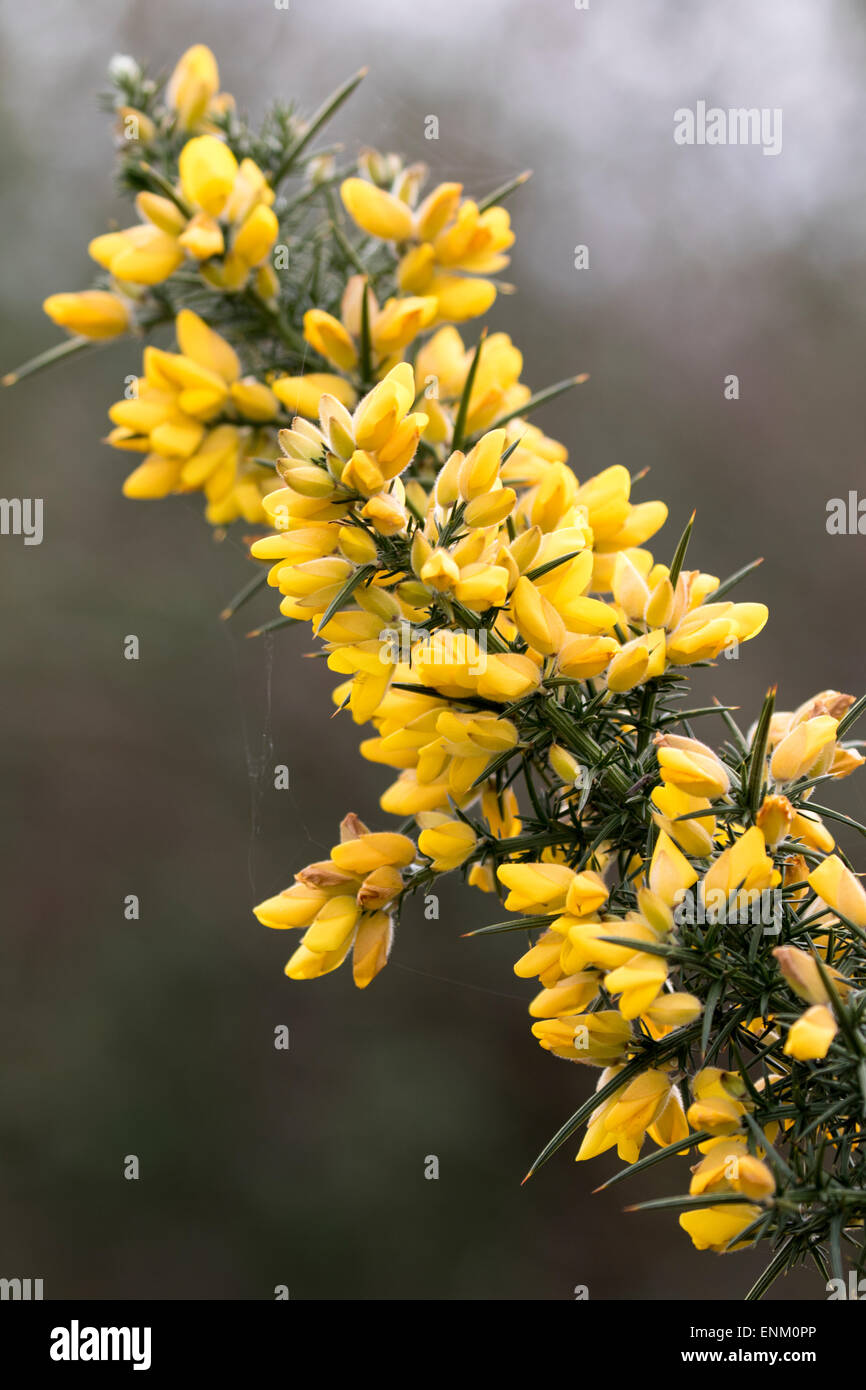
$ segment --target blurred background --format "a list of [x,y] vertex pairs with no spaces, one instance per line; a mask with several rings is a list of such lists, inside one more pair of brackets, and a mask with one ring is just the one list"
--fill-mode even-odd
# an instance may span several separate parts
[[[528,989],[511,974],[513,942],[459,938],[499,914],[489,900],[443,880],[438,923],[411,906],[387,971],[362,995],[346,970],[304,987],[281,974],[292,943],[255,923],[249,905],[286,885],[296,867],[326,854],[347,809],[378,825],[383,772],[361,763],[349,719],[329,721],[331,678],[298,632],[250,642],[243,633],[274,612],[268,598],[227,626],[217,614],[249,574],[240,535],[216,545],[194,499],[137,505],[120,497],[127,458],[100,445],[108,406],[139,366],[139,347],[129,342],[26,380],[5,395],[4,496],[45,498],[45,543],[0,539],[4,716],[3,1104],[0,1108],[0,1275],[44,1278],[46,1297],[269,1298],[280,1283],[297,1299],[570,1299],[581,1284],[593,1299],[738,1298],[768,1257],[697,1255],[671,1214],[624,1215],[625,1203],[683,1189],[685,1172],[672,1164],[596,1197],[590,1191],[618,1167],[610,1155],[575,1169],[570,1143],[522,1190],[518,1183],[536,1152],[582,1100],[594,1078],[541,1052],[528,1032]],[[44,1],[38,6],[2,5],[2,182],[6,190],[0,363],[5,371],[57,340],[39,305],[45,294],[88,284],[87,239],[127,212],[113,192],[110,121],[96,107],[109,58],[124,51],[163,71],[194,41],[216,50],[223,84],[256,117],[270,95],[296,96],[307,111],[362,63],[371,73],[334,127],[347,147],[396,148],[481,195],[528,166],[535,176],[509,203],[518,235],[510,275],[519,293],[498,300],[492,321],[518,341],[533,388],[584,370],[592,380],[535,418],[568,445],[580,478],[615,463],[651,471],[636,495],[665,497],[672,512],[657,552],[669,555],[693,506],[698,513],[689,561],[723,577],[760,554],[766,561],[738,595],[769,601],[773,617],[759,640],[697,681],[754,717],[768,683],[778,682],[782,709],[827,686],[861,693],[863,536],[827,536],[826,501],[863,485],[863,168],[865,9],[853,1],[592,0],[587,11],[566,0],[442,0],[424,9],[390,0],[294,0],[282,11],[269,0]],[[672,112],[698,102],[783,109],[783,150],[774,158],[753,147],[677,147]],[[772,1297],[825,1297],[814,1270],[775,1286]],[[863,817],[864,783],[842,783],[836,804]],[[290,766],[291,790],[273,790],[274,764]],[[125,635],[140,637],[140,660],[123,660]],[[140,921],[124,920],[123,901],[140,896]],[[290,1051],[274,1051],[277,1025],[290,1028]],[[740,400],[724,399],[724,377],[739,376]],[[140,1180],[123,1180],[128,1154],[139,1156]],[[439,1156],[439,1181],[424,1179],[426,1156]],[[575,246],[589,247],[589,269],[574,270]],[[423,138],[429,114],[439,116],[439,141]]]

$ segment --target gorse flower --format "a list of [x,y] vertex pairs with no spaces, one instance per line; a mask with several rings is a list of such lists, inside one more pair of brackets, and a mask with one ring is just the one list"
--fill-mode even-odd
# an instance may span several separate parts
[[438,320],[462,321],[486,313],[496,297],[497,285],[487,277],[508,265],[507,251],[514,242],[508,211],[498,206],[481,211],[476,202],[462,197],[462,184],[441,183],[415,208],[408,200],[417,193],[417,183],[404,181],[399,191],[383,189],[359,176],[345,180],[340,189],[343,204],[358,226],[370,235],[395,244],[402,253],[397,270],[398,285],[403,293],[433,297],[436,302]]
[[225,524],[240,516],[250,522],[263,520],[262,497],[279,485],[273,471],[255,460],[270,447],[264,427],[281,413],[279,400],[266,384],[241,375],[241,363],[233,348],[190,309],[179,312],[175,326],[180,353],[169,353],[149,345],[144,351],[144,375],[132,381],[129,398],[115,403],[108,412],[114,427],[107,439],[114,447],[146,454],[144,460],[125,480],[124,493],[133,498],[161,498],[173,492],[203,491],[208,503],[208,519]]
[[260,904],[254,911],[263,924],[275,928],[306,927],[301,943],[286,966],[286,974],[292,979],[314,979],[338,968],[351,950],[353,954],[353,977],[358,988],[366,987],[387,962],[393,933],[392,919],[387,908],[404,888],[400,871],[412,863],[416,853],[414,841],[403,835],[385,832],[371,833],[355,815],[348,815],[341,825],[341,842],[333,847],[329,860],[310,865],[296,875],[296,884],[281,894]]
[[44,301],[43,309],[55,323],[72,333],[96,340],[112,338],[123,334],[130,328],[131,319],[129,303],[117,294],[102,290],[91,290],[75,293],[61,293],[50,296]]
[[178,188],[173,198],[143,190],[137,197],[135,206],[144,220],[141,225],[95,238],[88,248],[92,258],[122,284],[154,286],[169,278],[189,258],[201,268],[202,277],[215,288],[234,292],[244,287],[252,271],[265,261],[278,235],[278,222],[271,206],[275,196],[258,166],[250,158],[238,162],[228,145],[215,135],[199,135],[189,140],[182,148],[178,162]]
[[165,95],[167,105],[174,114],[178,128],[184,131],[200,129],[208,120],[230,108],[234,104],[231,95],[219,93],[219,72],[215,57],[207,46],[199,44],[191,47],[179,59],[167,84]]
[[257,134],[237,114],[206,47],[184,53],[165,89],[127,62],[115,67],[117,117],[133,134],[122,142],[121,173],[142,223],[95,238],[89,250],[105,274],[93,289],[48,297],[45,312],[75,337],[12,376],[100,339],[172,325],[177,350],[146,344],[142,371],[110,410],[112,447],[144,455],[123,486],[131,499],[201,491],[212,526],[246,522],[256,575],[225,611],[230,616],[258,590],[275,591],[268,629],[305,623],[335,677],[334,706],[364,729],[360,755],[390,771],[379,805],[400,829],[370,829],[350,813],[335,846],[254,909],[263,926],[303,932],[285,968],[292,980],[319,979],[351,957],[355,985],[366,989],[385,965],[406,902],[452,870],[511,915],[478,933],[522,932],[514,975],[530,983],[530,1032],[544,1052],[597,1069],[597,1087],[536,1159],[533,1172],[572,1136],[581,1162],[614,1152],[635,1173],[661,1157],[678,1173],[680,1225],[698,1248],[721,1252],[767,1240],[778,1253],[755,1291],[801,1259],[838,1270],[844,1247],[863,1268],[866,1173],[862,1144],[866,1042],[866,892],[834,835],[861,826],[823,804],[827,785],[858,770],[865,759],[848,734],[866,702],[827,688],[791,712],[776,712],[774,689],[748,731],[721,705],[688,707],[688,673],[758,637],[769,617],[765,605],[728,597],[754,564],[724,579],[685,566],[694,517],[673,548],[654,543],[669,515],[662,500],[633,498],[631,473],[620,463],[577,477],[564,446],[529,419],[546,401],[586,380],[585,373],[534,394],[523,380],[523,355],[504,331],[466,343],[455,326],[490,308],[514,238],[502,200],[523,180],[480,200],[448,181],[422,196],[426,170],[370,149],[342,169],[314,137],[363,75],[349,79],[310,123],[277,106]]

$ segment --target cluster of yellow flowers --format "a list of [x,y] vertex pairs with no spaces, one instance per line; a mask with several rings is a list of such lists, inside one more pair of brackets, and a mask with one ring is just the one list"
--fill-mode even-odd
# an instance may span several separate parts
[[[463,803],[490,757],[518,743],[515,725],[488,712],[460,711],[461,703],[477,697],[491,704],[507,705],[563,678],[598,681],[612,694],[627,691],[674,666],[717,654],[728,642],[753,638],[768,618],[764,605],[705,602],[719,581],[696,572],[681,572],[672,585],[669,570],[640,546],[667,517],[663,503],[631,504],[628,471],[616,465],[581,485],[565,463],[565,449],[522,421],[485,432],[467,453],[452,450],[427,489],[416,476],[402,482],[431,418],[416,405],[416,382],[409,364],[400,363],[358,403],[353,413],[329,391],[320,396],[318,425],[299,415],[278,437],[285,456],[276,464],[286,486],[268,493],[263,505],[277,532],[253,543],[252,555],[272,563],[267,582],[282,593],[281,612],[288,618],[309,620],[327,645],[329,668],[350,678],[335,693],[359,723],[372,721],[379,736],[363,745],[364,756],[402,771],[382,800],[383,809],[404,815]],[[500,398],[509,386],[488,377],[484,391]],[[436,429],[450,424],[442,411]],[[611,601],[594,596],[612,590]]]
[[[343,179],[339,193],[357,229],[388,244],[395,290],[380,307],[368,276],[347,277],[338,316],[316,305],[304,312],[301,348],[328,369],[287,373],[243,374],[236,350],[188,307],[175,316],[176,353],[145,349],[143,371],[111,411],[110,445],[147,455],[124,484],[127,495],[141,500],[197,490],[205,492],[208,520],[214,525],[265,520],[261,501],[274,485],[275,430],[295,413],[314,419],[325,392],[351,408],[364,378],[382,379],[425,329],[483,314],[496,296],[497,284],[486,276],[504,267],[513,238],[507,212],[499,206],[482,211],[453,183],[441,183],[416,207],[424,172],[421,166],[390,168],[367,157],[359,163],[364,175]],[[165,90],[171,129],[183,134],[174,181],[158,175],[145,163],[161,191],[143,190],[134,198],[141,224],[94,238],[89,254],[110,276],[110,288],[50,295],[43,308],[56,323],[84,339],[101,340],[137,330],[150,303],[147,292],[187,269],[214,293],[235,296],[247,291],[278,317],[279,279],[270,258],[280,233],[274,191],[262,169],[249,156],[238,160],[214,119],[234,109],[231,96],[219,93],[219,73],[212,53],[199,44],[182,56]],[[443,399],[431,410],[429,443],[443,442],[448,404],[470,368],[457,332],[444,329],[418,355],[417,372],[443,375]],[[475,392],[476,416],[529,392],[516,390],[521,355],[499,334],[485,354],[486,368]],[[142,142],[154,139],[156,128],[148,114],[122,106],[118,116]],[[389,190],[374,183],[370,172],[392,177]]]
[[[90,256],[122,286],[152,286],[164,282],[190,258],[208,283],[221,290],[240,290],[246,285],[252,272],[264,263],[276,239],[279,226],[271,205],[275,197],[259,167],[250,158],[238,162],[226,143],[212,134],[192,137],[182,148],[178,161],[179,179],[173,198],[142,191],[136,199],[136,207],[143,220],[141,225],[96,237],[89,245]],[[267,298],[275,293],[274,271],[269,266],[257,280],[257,289]]]
[[[677,933],[677,913],[696,884],[699,919],[712,923],[748,922],[756,899],[785,880],[805,898],[810,888],[817,895],[808,911],[815,920],[813,939],[827,958],[828,910],[860,930],[866,928],[866,891],[834,851],[834,839],[816,813],[797,813],[782,790],[805,776],[846,776],[863,762],[862,754],[835,742],[838,718],[853,701],[829,690],[792,713],[776,716],[768,744],[770,778],[777,790],[764,797],[753,827],[719,831],[714,809],[724,805],[731,784],[727,769],[711,748],[694,739],[661,734],[655,739],[661,782],[650,795],[658,834],[651,860],[633,874],[639,910],[621,915],[603,913],[610,891],[603,877],[608,854],[596,856],[601,872],[578,872],[554,860],[500,866],[497,876],[510,890],[505,907],[527,915],[558,914],[514,968],[518,977],[537,978],[544,988],[529,1006],[539,1044],[559,1057],[605,1068],[598,1086],[606,1089],[636,1051],[642,1034],[658,1040],[696,1020],[703,1010],[701,999],[672,987],[667,958],[656,949]],[[770,1195],[776,1187],[771,1170],[747,1153],[742,1121],[748,1107],[741,1077],[712,1068],[701,1069],[691,1081],[692,1104],[685,1113],[673,1065],[666,1070],[648,1068],[616,1091],[592,1115],[577,1159],[588,1159],[616,1145],[621,1159],[635,1163],[645,1134],[662,1147],[679,1143],[695,1130],[714,1136],[698,1146],[708,1157],[694,1171],[691,1194],[740,1191],[749,1196]],[[772,952],[789,987],[811,1007],[787,1029],[784,1053],[800,1061],[824,1059],[837,1032],[825,975],[843,1000],[852,984],[826,962],[823,973],[811,955],[790,944]],[[699,1248],[722,1249],[760,1214],[751,1204],[691,1210],[679,1218]],[[800,847],[826,855],[810,873]],[[784,843],[781,872],[771,852]],[[764,1033],[768,1020],[754,1020],[753,1031]]]
[[[734,582],[683,567],[691,524],[668,564],[646,548],[668,517],[662,501],[632,502],[630,473],[618,464],[579,481],[564,448],[528,420],[538,403],[584,376],[534,397],[522,379],[522,354],[503,331],[467,346],[454,325],[487,312],[514,238],[503,206],[465,198],[460,183],[441,183],[419,202],[424,170],[368,151],[343,178],[313,156],[300,194],[286,204],[278,185],[313,133],[284,121],[287,148],[271,168],[231,149],[232,108],[210,51],[199,45],[184,55],[154,109],[118,108],[140,144],[176,158],[176,178],[157,177],[143,156],[137,160],[139,226],[97,237],[89,248],[110,286],[45,301],[50,317],[84,339],[153,327],[154,288],[167,295],[178,351],[145,346],[143,372],[111,410],[111,446],[145,455],[123,487],[135,499],[201,490],[211,524],[270,525],[250,546],[286,623],[309,622],[338,681],[333,701],[371,731],[360,753],[398,774],[381,796],[381,809],[404,820],[399,832],[373,832],[350,813],[328,860],[311,864],[254,910],[264,926],[304,931],[285,969],[292,979],[320,978],[352,956],[355,984],[364,989],[385,965],[405,894],[456,868],[518,917],[486,929],[538,932],[514,972],[539,984],[529,1008],[534,1038],[556,1057],[602,1069],[577,1159],[613,1150],[634,1166],[646,1137],[673,1154],[700,1150],[680,1222],[699,1248],[736,1249],[775,1212],[778,1165],[773,1142],[796,1127],[797,1068],[819,1063],[861,1026],[845,1003],[865,984],[866,894],[810,798],[817,781],[848,776],[865,760],[845,739],[854,699],[829,689],[790,713],[773,713],[773,695],[747,737],[724,713],[735,740],[719,753],[693,735],[687,716],[671,707],[687,667],[735,653],[767,623],[767,607],[726,597]],[[758,1050],[762,1074],[713,1065],[727,1038]],[[270,257],[281,238],[311,264],[286,291]],[[326,222],[294,226],[290,217],[325,188]],[[819,1107],[818,1129],[848,1155],[852,1146]],[[338,260],[322,272],[326,241]],[[309,287],[330,284],[325,304]]]
[[[224,140],[214,133],[193,134],[179,151],[177,184],[167,186],[165,194],[141,190],[135,201],[141,224],[95,237],[89,245],[90,256],[111,275],[112,289],[51,295],[43,308],[56,323],[74,333],[102,340],[129,331],[141,287],[153,287],[167,280],[189,260],[213,288],[238,292],[256,270],[256,292],[269,299],[277,292],[274,270],[265,263],[278,234],[278,222],[272,207],[275,196],[260,168],[248,157],[239,162]],[[215,58],[205,46],[197,45],[182,56],[167,86],[167,104],[179,131],[197,130],[213,115],[230,107],[231,97],[218,95],[219,79]],[[145,114],[122,107],[120,120],[131,123],[138,142],[154,133],[152,121]]]
[[405,835],[387,832],[373,833],[352,813],[341,824],[341,842],[333,847],[329,860],[311,864],[296,876],[296,882],[289,890],[261,904],[255,911],[262,924],[278,929],[306,927],[302,941],[285,969],[291,979],[311,979],[338,967],[352,949],[354,983],[360,988],[366,987],[386,962],[392,938],[392,920],[385,909],[405,887],[400,870],[412,864],[416,851],[413,841]]
[[[469,882],[487,891],[507,888],[506,909],[550,922],[514,969],[543,986],[530,1006],[534,1036],[554,1055],[601,1067],[606,1099],[591,1115],[579,1160],[616,1148],[621,1158],[634,1163],[646,1133],[661,1147],[683,1145],[693,1131],[706,1131],[690,1192],[768,1196],[776,1186],[769,1167],[749,1151],[740,1124],[746,1109],[738,1076],[705,1067],[693,1079],[687,1108],[675,1066],[649,1067],[614,1085],[646,1038],[662,1040],[700,1017],[702,1000],[673,986],[664,945],[677,935],[676,911],[694,887],[703,920],[729,920],[782,882],[819,895],[811,912],[835,911],[866,928],[866,894],[838,856],[820,815],[794,807],[784,792],[807,777],[847,775],[864,761],[858,751],[838,744],[835,731],[852,698],[830,691],[771,721],[766,747],[768,787],[752,826],[716,819],[731,790],[731,771],[709,746],[691,737],[658,732],[653,744],[661,779],[649,798],[656,836],[650,860],[630,862],[627,876],[638,897],[635,911],[604,912],[616,884],[616,844],[601,843],[585,868],[576,869],[559,848],[528,861],[523,850],[495,869],[466,813],[477,801],[488,845],[520,833],[514,790],[498,788],[488,770],[521,743],[520,702],[578,680],[608,699],[757,635],[768,617],[760,603],[713,602],[716,578],[659,564],[642,545],[666,518],[662,503],[631,504],[627,471],[615,467],[581,485],[565,464],[564,450],[527,425],[487,430],[468,452],[451,451],[429,487],[402,479],[431,420],[425,410],[415,412],[417,379],[400,363],[353,410],[325,392],[317,426],[300,417],[281,435],[283,488],[270,493],[263,504],[277,531],[253,544],[252,555],[272,564],[267,581],[281,593],[284,616],[308,620],[327,647],[329,668],[346,677],[334,699],[377,732],[360,746],[365,757],[400,771],[381,799],[383,811],[415,819],[419,833],[414,872],[443,873],[471,861]],[[305,896],[302,915],[294,907],[311,870],[303,870],[295,886],[255,910],[265,925],[308,925],[303,947],[286,968],[293,977],[313,978],[339,966],[357,929],[357,911]],[[838,1029],[812,959],[792,946],[776,950],[784,979],[793,982],[793,959],[809,964],[809,1010],[788,1030],[785,1053],[800,1060],[824,1057]],[[680,1220],[699,1247],[725,1248],[761,1211],[751,1201],[688,1210]],[[580,763],[555,743],[548,760],[566,789],[579,781]],[[506,367],[505,379],[487,378],[484,389],[502,401],[513,387]],[[798,847],[827,856],[811,872]],[[443,411],[436,421],[447,439],[453,424]],[[373,973],[388,959],[384,946],[376,952]],[[381,909],[381,942],[392,934]],[[786,846],[781,871],[772,852]]]
[[359,227],[372,236],[391,243],[401,252],[397,274],[400,290],[409,295],[433,298],[438,319],[457,322],[486,313],[496,298],[497,284],[487,277],[509,264],[505,253],[515,240],[507,210],[494,206],[482,212],[474,201],[462,198],[462,184],[448,183],[439,184],[416,209],[397,193],[384,190],[359,177],[344,180],[340,190],[344,205]]

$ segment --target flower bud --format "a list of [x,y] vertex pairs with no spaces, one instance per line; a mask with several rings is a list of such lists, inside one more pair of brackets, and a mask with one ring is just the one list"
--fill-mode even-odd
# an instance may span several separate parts
[[574,755],[560,745],[554,743],[549,750],[549,761],[554,770],[561,780],[568,785],[577,785],[581,783],[585,774],[585,770]]
[[[772,953],[779,965],[780,970],[792,990],[798,997],[811,1004],[825,1004],[829,1002],[830,997],[814,957],[794,946],[787,945],[774,948]],[[825,967],[826,973],[831,976],[837,992],[843,995],[851,988],[832,967]]]
[[111,339],[128,331],[131,320],[129,302],[108,291],[91,290],[75,293],[61,293],[50,296],[43,302],[43,310],[54,322],[71,333],[95,340]]
[[787,837],[795,818],[795,810],[786,796],[772,795],[764,798],[756,817],[756,824],[762,831],[767,845],[773,848]]

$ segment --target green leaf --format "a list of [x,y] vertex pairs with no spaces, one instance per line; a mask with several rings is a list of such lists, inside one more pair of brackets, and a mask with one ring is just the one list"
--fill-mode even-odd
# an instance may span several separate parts
[[837,740],[842,738],[853,725],[866,708],[866,693],[853,704],[839,722],[836,733]]
[[748,769],[747,792],[747,800],[753,816],[757,813],[760,804],[764,783],[766,754],[775,700],[776,690],[774,685],[767,693],[754,735]]
[[463,938],[468,938],[521,930],[547,929],[556,918],[555,915],[538,915],[506,920],[502,922],[492,924],[463,934]]
[[491,207],[501,202],[519,187],[525,184],[532,175],[532,170],[525,170],[508,181],[483,198],[478,204],[478,210],[482,213]]
[[[343,254],[359,274],[367,275],[367,267],[357,251],[346,236],[339,222],[339,211],[333,189],[328,189],[326,196],[331,215],[330,231]],[[363,377],[365,383],[370,382],[370,376],[368,371]]]
[[580,551],[573,551],[551,560],[527,572],[526,576],[530,581],[534,581],[561,565],[569,561],[583,552]]
[[834,809],[809,801],[807,804],[807,808],[846,825],[851,828],[866,836],[866,826],[855,820]]
[[758,1146],[759,1150],[763,1150],[765,1156],[769,1161],[783,1176],[791,1186],[795,1186],[795,1178],[790,1168],[781,1155],[767,1139],[764,1132],[751,1115],[745,1111],[744,1118]]
[[232,616],[267,583],[268,570],[265,569],[256,573],[234,596],[220,613],[221,620],[226,620]]
[[793,1242],[793,1237],[783,1245],[746,1295],[744,1301],[758,1301],[771,1286],[777,1277],[786,1270],[790,1262],[791,1247]]
[[701,1042],[700,1046],[702,1055],[706,1054],[715,1009],[725,984],[722,979],[718,979],[711,986],[708,992],[702,1022]]
[[723,706],[716,700],[717,709],[732,736],[735,745],[741,757],[745,758],[748,753],[748,746],[745,737],[732,716],[732,708]]
[[103,345],[83,336],[75,336],[55,345],[6,374],[2,377],[2,385],[6,387],[14,385],[20,380],[56,362],[85,349]]
[[713,1137],[710,1131],[702,1130],[689,1135],[684,1139],[657,1150],[614,1174],[612,1177],[595,1189],[594,1194],[603,1191],[635,1173],[644,1171],[669,1157],[684,1154],[686,1150],[699,1144]]
[[247,633],[246,638],[256,638],[260,636],[290,625],[296,625],[303,620],[287,616],[280,616]]
[[745,577],[759,567],[763,562],[763,557],[760,557],[740,569],[723,581],[708,597],[708,602],[715,602],[728,593]]
[[626,937],[612,936],[599,936],[598,940],[615,945],[633,949],[637,953],[655,955],[666,959],[677,951],[677,946],[666,946],[662,944],[643,941]]
[[364,383],[370,383],[372,375],[372,352],[369,309],[369,280],[365,279],[363,289],[361,305],[361,373]]
[[655,1199],[625,1207],[626,1212],[665,1210],[693,1210],[717,1205],[750,1204],[750,1199],[741,1193],[706,1193],[695,1196],[674,1196]]
[[582,373],[543,389],[532,396],[522,405],[495,420],[488,429],[498,428],[515,418],[523,418],[527,416],[540,406],[552,400],[577,385],[584,384],[589,378],[588,373]]
[[330,119],[354,91],[367,74],[368,69],[364,66],[333,92],[313,115],[301,136],[287,153],[282,165],[274,174],[271,181],[274,185],[279,183],[323,125]]
[[318,636],[333,616],[359,585],[375,574],[377,566],[369,564],[360,567],[349,577],[338,593],[332,600],[326,609],[316,628],[316,635]]
[[669,577],[671,584],[675,589],[687,551],[695,519],[696,513],[693,511],[689,520],[686,525],[676,549],[670,568]]
[[452,451],[462,449],[464,439],[469,403],[480,360],[481,351],[487,335],[486,327],[481,333],[464,385],[456,416],[452,440]]

